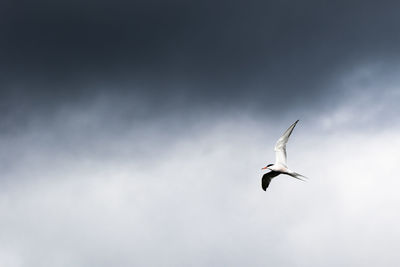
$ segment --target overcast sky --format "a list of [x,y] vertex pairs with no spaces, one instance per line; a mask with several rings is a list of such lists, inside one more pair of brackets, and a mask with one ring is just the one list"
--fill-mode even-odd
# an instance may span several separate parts
[[[81,1],[23,2],[1,1],[0,7],[0,265],[13,267],[68,266],[399,266],[400,219],[397,169],[400,163],[400,22],[399,1],[179,1]],[[305,183],[284,175],[274,179],[265,193],[261,188],[261,167],[274,162],[273,146],[279,137],[295,119],[300,119],[287,146],[289,167],[311,179]]]

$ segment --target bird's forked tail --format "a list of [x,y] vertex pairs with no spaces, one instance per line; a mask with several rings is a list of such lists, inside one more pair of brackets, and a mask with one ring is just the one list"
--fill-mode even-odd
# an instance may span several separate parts
[[309,180],[309,178],[305,176],[295,172],[290,172],[289,175],[295,178],[303,181],[307,181],[308,178]]

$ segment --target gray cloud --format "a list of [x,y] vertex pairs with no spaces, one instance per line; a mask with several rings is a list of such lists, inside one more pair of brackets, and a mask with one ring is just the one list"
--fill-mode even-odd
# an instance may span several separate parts
[[[5,37],[1,43],[0,138],[0,215],[0,265],[9,266],[178,266],[244,266],[339,266],[397,266],[400,260],[394,249],[399,236],[397,228],[398,179],[395,175],[399,157],[399,107],[397,1],[384,1],[377,4],[371,1],[331,2],[312,1],[300,2],[229,2],[137,1],[133,4],[99,2],[88,4],[58,1],[52,4],[38,2],[33,6],[2,2],[1,28]],[[294,119],[301,119],[288,146],[289,164],[293,169],[310,177],[310,183],[302,183],[289,177],[280,177],[272,182],[267,194],[260,189],[261,166],[274,160],[272,146],[277,137]]]
[[[336,114],[364,102],[345,104],[312,120],[300,122],[288,146],[290,167],[312,178],[309,183],[302,183],[289,177],[280,177],[272,182],[270,189],[266,194],[260,187],[261,166],[273,160],[272,145],[288,122],[276,122],[269,118],[258,119],[247,116],[218,116],[211,120],[209,115],[186,124],[187,128],[184,132],[180,124],[173,125],[175,116],[157,121],[139,121],[123,129],[110,127],[104,104],[100,101],[90,106],[65,110],[43,125],[39,121],[30,125],[26,132],[1,138],[1,158],[9,160],[2,174],[0,211],[2,220],[0,247],[2,263],[12,266],[68,266],[107,265],[116,264],[121,266],[140,265],[152,266],[167,265],[244,265],[263,266],[267,263],[278,266],[295,265],[299,266],[378,265],[396,266],[400,260],[393,249],[399,236],[396,226],[397,194],[398,180],[394,175],[398,160],[398,127],[387,127],[364,132],[348,127],[348,122],[362,116],[363,111],[346,112],[339,121]],[[392,140],[388,144],[381,140]]]
[[95,94],[103,90],[112,90],[118,94],[146,95],[149,106],[156,108],[166,102],[175,105],[174,99],[181,99],[183,109],[190,105],[230,107],[248,105],[270,111],[284,98],[292,105],[304,106],[339,98],[335,84],[340,77],[365,64],[380,64],[389,69],[398,64],[399,35],[397,29],[399,19],[396,12],[398,4],[394,1],[383,1],[378,4],[374,1],[330,2],[313,1],[293,2],[253,2],[244,4],[238,1],[196,2],[170,1],[139,1],[134,3],[100,2],[85,4],[59,1],[55,4],[37,2],[34,6],[3,3],[2,26],[5,40],[0,47],[3,55],[2,66],[3,103],[7,103],[11,90],[18,90],[17,99],[28,97],[28,101],[37,101],[34,107],[44,104],[72,101]]

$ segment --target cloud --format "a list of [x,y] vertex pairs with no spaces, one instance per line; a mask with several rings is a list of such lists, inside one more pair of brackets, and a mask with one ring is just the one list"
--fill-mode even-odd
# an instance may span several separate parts
[[[0,166],[2,173],[0,180],[0,266],[158,266],[162,265],[297,266],[377,265],[397,266],[400,260],[393,248],[399,238],[397,209],[399,181],[395,175],[399,159],[398,117],[399,107],[397,1],[384,1],[377,5],[369,1],[323,3],[319,1],[268,3],[210,2],[141,1],[131,4],[96,2],[86,4],[59,1],[55,4],[35,3],[35,8],[4,2],[0,22],[5,41],[0,46],[2,76],[0,80]],[[288,145],[289,167],[311,178],[306,184],[284,176],[274,179],[266,193],[260,189],[261,167],[274,160],[272,148],[277,137],[296,119],[300,121]]]
[[[393,249],[398,238],[396,209],[398,180],[394,175],[398,163],[398,126],[363,132],[340,123],[331,128],[325,128],[324,119],[300,122],[288,145],[289,167],[310,177],[310,182],[305,183],[283,176],[273,180],[267,193],[263,192],[260,185],[261,167],[274,160],[272,146],[282,131],[291,121],[277,121],[266,118],[262,120],[244,115],[239,116],[219,115],[211,120],[205,118],[187,122],[184,132],[181,124],[174,125],[171,119],[146,121],[142,120],[123,129],[110,129],[106,110],[95,104],[90,108],[68,110],[58,114],[46,125],[33,125],[24,133],[2,138],[2,159],[9,159],[2,176],[0,210],[2,218],[0,252],[8,256],[1,260],[10,266],[41,266],[46,265],[69,266],[144,265],[148,266],[171,265],[244,265],[263,266],[267,263],[276,266],[364,265],[369,266],[383,265],[394,266],[400,261]],[[334,112],[324,115],[328,121]],[[350,114],[344,121],[352,120],[354,115]]]
[[117,91],[121,94],[144,95],[151,103],[174,103],[174,98],[179,98],[189,105],[206,106],[210,104],[227,108],[246,105],[260,108],[271,112],[283,99],[292,106],[314,105],[338,98],[335,84],[338,79],[354,69],[365,65],[379,63],[390,69],[398,63],[399,36],[396,26],[399,19],[396,12],[398,4],[394,1],[384,1],[377,4],[373,1],[341,1],[333,3],[322,3],[318,1],[306,1],[302,3],[253,2],[244,4],[238,1],[212,3],[208,1],[167,1],[138,1],[134,3],[102,2],[83,4],[75,2],[59,1],[55,4],[37,2],[34,9],[28,5],[5,4],[1,24],[7,41],[0,45],[3,58],[0,68],[4,71],[1,81],[3,90],[2,105],[8,105],[10,91],[20,90],[14,97],[40,103],[71,101],[107,90]]

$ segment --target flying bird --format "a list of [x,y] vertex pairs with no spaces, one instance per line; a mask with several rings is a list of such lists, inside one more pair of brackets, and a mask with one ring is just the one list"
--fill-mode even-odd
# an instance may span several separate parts
[[263,170],[266,169],[271,170],[264,174],[262,178],[262,187],[265,192],[272,179],[277,176],[281,174],[286,174],[300,180],[305,180],[302,178],[308,178],[300,174],[292,171],[288,168],[287,163],[286,145],[290,136],[292,132],[299,120],[297,120],[292,124],[278,140],[276,144],[274,149],[275,151],[275,155],[276,159],[275,164],[269,164],[261,169]]

